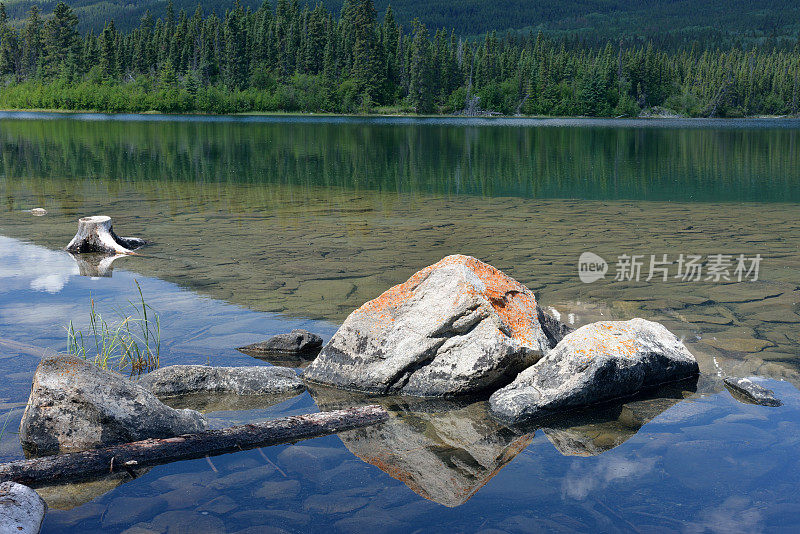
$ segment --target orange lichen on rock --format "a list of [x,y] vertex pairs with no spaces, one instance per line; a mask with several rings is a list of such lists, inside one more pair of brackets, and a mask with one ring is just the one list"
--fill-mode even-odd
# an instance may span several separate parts
[[583,363],[587,363],[596,357],[606,355],[616,357],[631,358],[637,354],[638,348],[634,333],[628,327],[626,323],[616,322],[597,322],[594,328],[582,334],[586,341],[585,348],[575,350],[582,358]]
[[475,295],[485,297],[511,333],[511,337],[519,343],[534,344],[538,334],[537,303],[534,295],[529,289],[501,271],[471,256],[459,255],[451,255],[415,273],[405,282],[391,288],[376,298],[362,305],[355,313],[365,314],[383,323],[393,321],[397,309],[414,296],[416,290],[428,277],[434,271],[450,267],[464,267],[473,273],[481,283],[477,284],[468,282],[461,287],[464,296]]

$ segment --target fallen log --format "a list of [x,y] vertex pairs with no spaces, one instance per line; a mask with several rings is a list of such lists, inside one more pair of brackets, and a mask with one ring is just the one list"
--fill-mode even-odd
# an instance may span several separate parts
[[79,226],[76,234],[67,246],[66,250],[73,253],[131,254],[133,250],[139,248],[145,244],[144,240],[131,237],[124,238],[116,235],[113,230],[111,217],[101,215],[79,218]]
[[65,482],[89,479],[100,475],[123,471],[135,476],[135,469],[159,465],[180,460],[193,459],[302,440],[367,426],[386,420],[389,414],[380,406],[373,405],[364,407],[294,416],[256,423],[162,439],[150,439],[92,450],[55,456],[49,456],[0,464],[0,482],[11,481],[34,487],[55,482]]

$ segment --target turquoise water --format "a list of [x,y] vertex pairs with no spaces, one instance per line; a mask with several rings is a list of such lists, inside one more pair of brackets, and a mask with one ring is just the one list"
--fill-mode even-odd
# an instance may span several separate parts
[[[51,505],[44,532],[523,532],[556,531],[794,532],[800,523],[797,450],[800,433],[798,280],[800,276],[800,173],[796,121],[518,121],[235,117],[69,116],[4,114],[0,118],[0,412],[13,432],[19,422],[39,356],[66,349],[66,324],[86,328],[90,297],[105,314],[136,295],[135,280],[162,320],[163,364],[270,365],[233,349],[300,326],[329,338],[352,309],[448,253],[469,253],[495,265],[532,287],[543,304],[577,326],[601,318],[646,317],[666,323],[699,359],[700,381],[523,433],[506,429],[488,419],[484,401],[426,402],[410,399],[383,399],[392,419],[380,426],[294,444],[160,466],[130,478],[39,490]],[[621,253],[759,253],[765,256],[759,280],[754,283],[578,281],[576,257],[587,249],[609,259]],[[101,213],[113,216],[118,233],[144,237],[154,242],[139,257],[121,258],[101,278],[61,250],[75,231],[77,217]],[[216,426],[363,403],[359,396],[317,389],[276,405],[233,407],[208,413]],[[785,402],[779,409],[738,403],[719,382],[722,373],[755,377]],[[0,459],[21,458],[17,435],[7,432],[0,441]],[[36,206],[49,210],[43,218],[26,211]]]

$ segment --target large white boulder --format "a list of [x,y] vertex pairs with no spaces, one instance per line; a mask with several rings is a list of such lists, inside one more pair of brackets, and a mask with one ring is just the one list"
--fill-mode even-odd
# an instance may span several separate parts
[[565,327],[541,311],[532,292],[522,284],[493,267],[469,256],[457,255],[447,257],[415,274],[407,281],[390,289],[377,298],[364,304],[348,317],[314,362],[306,369],[303,376],[309,380],[342,388],[382,394],[403,394],[427,397],[450,396],[480,392],[507,382],[550,350],[566,331]]
[[491,413],[504,422],[519,423],[551,414],[557,411],[630,396],[646,388],[697,375],[700,371],[694,357],[679,340],[662,325],[638,318],[627,321],[607,321],[588,324],[565,336],[547,356],[521,373],[511,384],[495,392],[490,398]]

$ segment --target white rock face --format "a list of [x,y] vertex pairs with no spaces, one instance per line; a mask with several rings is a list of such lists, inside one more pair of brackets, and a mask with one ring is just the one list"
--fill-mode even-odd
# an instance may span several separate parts
[[37,534],[40,530],[47,507],[45,503],[34,490],[26,486],[12,482],[2,482],[0,486],[0,534]]
[[660,324],[637,318],[629,321],[608,321],[589,324],[565,336],[547,356],[521,373],[511,384],[495,392],[490,398],[490,407],[493,415],[504,422],[519,423],[547,415],[559,410],[578,407],[632,395],[645,388],[697,375],[700,371],[695,358],[677,338]]
[[28,454],[41,455],[84,450],[117,443],[122,443],[151,438],[163,438],[202,431],[208,426],[205,418],[198,412],[191,410],[176,410],[165,405],[143,387],[118,374],[103,370],[80,358],[69,356],[56,356],[43,359],[36,370],[31,393],[20,426],[20,441]]
[[392,288],[352,313],[303,375],[309,380],[342,388],[382,394],[403,394],[427,397],[451,396],[478,392],[508,381],[520,371],[538,360],[563,336],[566,328],[540,310],[532,292],[520,283],[491,266],[470,256],[450,256],[416,273],[406,282]]

